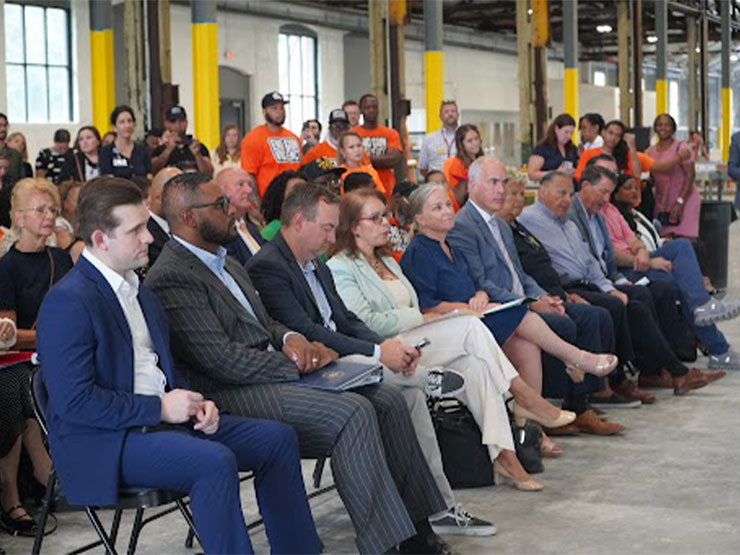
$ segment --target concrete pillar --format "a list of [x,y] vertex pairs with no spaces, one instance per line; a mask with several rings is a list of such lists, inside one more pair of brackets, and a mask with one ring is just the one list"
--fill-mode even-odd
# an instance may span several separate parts
[[443,3],[437,0],[424,0],[425,45],[424,64],[425,92],[426,122],[426,133],[437,130],[440,126],[438,111],[444,96],[444,65],[443,42]]
[[209,148],[213,148],[219,144],[220,136],[219,90],[217,36],[216,3],[208,0],[191,0],[192,27],[191,31],[192,49],[194,108],[194,135]]
[[688,92],[689,118],[688,127],[690,131],[697,131],[698,127],[697,122],[697,108],[698,104],[697,97],[697,78],[696,63],[697,31],[696,18],[692,16],[686,16],[686,22],[688,67],[687,81],[688,79]]
[[700,99],[701,104],[700,108],[701,126],[701,130],[705,144],[712,140],[710,134],[709,115],[708,80],[709,44],[708,46],[709,36],[708,20],[706,10],[702,10],[700,22]]
[[[668,113],[668,93],[667,70],[668,34],[667,11],[667,4],[666,0],[655,0],[655,22],[657,40],[656,45],[656,114]],[[674,113],[674,117],[678,116]]]
[[533,70],[535,121],[536,141],[541,140],[544,136],[548,123],[547,68],[547,47],[549,43],[549,9],[548,0],[531,0],[533,36],[532,40],[533,52],[533,60],[532,64]]
[[531,37],[532,31],[528,13],[529,7],[529,0],[516,0],[516,21],[519,97],[519,131],[520,153],[522,163],[527,163],[533,147],[533,129],[532,125],[533,119],[531,47]]
[[379,122],[387,121],[389,113],[389,97],[387,93],[389,77],[389,65],[387,61],[387,36],[386,32],[387,2],[378,0],[368,2],[370,57],[371,91],[378,99],[379,105]]
[[115,106],[115,91],[112,16],[111,0],[90,0],[90,62],[93,123],[103,135],[110,127],[109,118]]
[[[564,57],[564,106],[565,112],[571,115],[577,123],[579,119],[578,94],[579,79],[578,78],[578,0],[569,0],[563,2],[562,6],[563,10],[563,35]],[[574,129],[574,140],[577,142],[578,135]]]
[[732,121],[732,105],[731,94],[730,71],[731,36],[730,23],[730,0],[721,0],[720,8],[721,18],[721,102],[722,125],[721,142],[722,161],[726,163],[728,158]]
[[642,34],[643,30],[642,19],[642,0],[633,0],[633,8],[632,12],[633,30],[632,36],[633,56],[633,127],[641,127],[643,118],[642,107],[643,94],[642,83],[642,64],[643,60],[642,47]]
[[617,5],[617,23],[618,45],[618,82],[620,93],[620,120],[628,126],[630,122],[630,109],[632,106],[630,88],[629,55],[629,37],[630,29],[628,0],[618,0]]

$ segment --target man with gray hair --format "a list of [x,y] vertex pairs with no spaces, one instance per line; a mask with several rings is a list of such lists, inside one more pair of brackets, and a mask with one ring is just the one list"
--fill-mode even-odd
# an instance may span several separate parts
[[251,257],[259,251],[264,242],[258,228],[249,218],[250,213],[256,210],[254,202],[255,197],[256,185],[254,177],[241,169],[233,168],[225,168],[216,176],[215,181],[230,200],[231,204],[236,209],[236,218],[235,227],[237,234],[236,239],[225,246],[227,253],[244,265]]

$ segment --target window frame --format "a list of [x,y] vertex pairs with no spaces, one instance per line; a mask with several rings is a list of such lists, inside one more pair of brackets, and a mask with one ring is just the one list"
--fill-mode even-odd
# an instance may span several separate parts
[[[8,5],[19,5],[22,10],[22,40],[23,62],[9,62],[3,59],[6,76],[8,66],[19,67],[23,69],[24,79],[24,102],[25,112],[23,120],[18,120],[18,123],[37,124],[70,123],[74,121],[74,97],[73,64],[72,57],[73,53],[72,12],[69,0],[5,0],[3,8]],[[44,27],[45,56],[46,60],[44,64],[27,62],[25,12],[26,7],[38,7],[43,9]],[[58,64],[50,63],[48,33],[48,8],[64,10],[66,17],[66,64]],[[46,118],[42,121],[29,121],[28,67],[44,68],[46,73]],[[51,102],[49,68],[63,68],[67,70],[68,107],[66,115],[67,119],[63,121],[56,121],[51,119]],[[5,35],[5,27],[2,31]]]
[[[278,36],[278,43],[281,36],[285,35],[289,42],[290,36],[295,36],[300,39],[304,37],[312,39],[314,44],[313,53],[313,69],[314,89],[312,95],[300,94],[293,94],[289,91],[280,91],[290,100],[301,101],[302,108],[304,98],[313,98],[315,118],[319,119],[319,50],[318,34],[313,30],[302,25],[294,24],[285,24],[280,26]],[[290,52],[288,49],[288,66],[290,66]],[[288,75],[291,73],[288,67]],[[301,51],[301,59],[303,57]],[[300,124],[304,123],[301,120]]]

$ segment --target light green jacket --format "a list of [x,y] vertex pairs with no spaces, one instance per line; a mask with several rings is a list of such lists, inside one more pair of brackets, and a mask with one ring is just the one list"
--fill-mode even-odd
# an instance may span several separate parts
[[412,307],[397,308],[391,292],[380,277],[361,254],[358,258],[349,257],[344,253],[339,253],[330,259],[327,264],[331,270],[338,292],[346,306],[371,329],[385,339],[422,324],[422,315],[419,309],[418,299],[412,285],[404,276],[400,267],[392,257],[384,257],[383,261],[390,270],[403,284],[411,295]]

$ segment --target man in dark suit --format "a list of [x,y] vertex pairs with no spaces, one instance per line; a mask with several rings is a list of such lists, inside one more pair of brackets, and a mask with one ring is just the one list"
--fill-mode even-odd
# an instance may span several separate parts
[[448,547],[430,533],[427,517],[446,508],[421,453],[403,397],[394,386],[369,386],[342,393],[317,391],[291,384],[302,375],[326,364],[338,354],[322,344],[312,342],[269,317],[244,267],[226,255],[223,245],[235,239],[235,210],[216,183],[203,174],[184,174],[168,182],[164,190],[163,207],[173,235],[146,279],[160,298],[169,318],[175,356],[187,378],[233,414],[273,419],[292,425],[297,432],[304,457],[330,456],[334,480],[357,533],[356,543],[360,553],[381,553],[400,543],[404,552],[447,552]]
[[[449,243],[464,259],[477,289],[486,291],[493,302],[504,302],[526,296],[539,299],[530,305],[562,339],[592,352],[608,352],[613,346],[613,326],[609,314],[604,310],[583,304],[564,302],[558,297],[549,295],[534,279],[523,271],[514,243],[511,228],[496,215],[503,205],[505,193],[504,184],[507,177],[505,166],[494,157],[481,157],[474,162],[469,172],[469,200],[458,213],[454,227],[448,236]],[[601,420],[587,405],[587,394],[595,392],[602,388],[600,379],[588,375],[581,384],[574,384],[564,376],[561,363],[549,355],[544,357],[546,377],[554,387],[551,394],[563,397],[566,407],[580,415],[574,424],[582,431],[597,434],[614,434],[618,425]]]
[[47,412],[51,452],[67,498],[74,504],[101,505],[116,503],[119,487],[152,487],[188,492],[196,526],[206,553],[252,553],[239,498],[238,471],[254,470],[258,501],[273,551],[282,553],[319,552],[321,548],[309,509],[302,480],[297,440],[293,429],[278,423],[219,414],[215,403],[187,386],[175,367],[170,350],[166,317],[155,295],[140,284],[134,270],[145,265],[151,236],[145,227],[149,216],[139,188],[120,178],[98,178],[81,191],[77,212],[80,234],[86,246],[78,262],[61,283],[47,294],[39,313],[37,339],[43,378],[49,397]]
[[235,228],[237,233],[236,238],[225,246],[229,255],[234,257],[243,265],[257,252],[265,242],[262,237],[256,225],[250,221],[249,212],[256,210],[253,201],[256,188],[253,177],[242,169],[226,168],[218,173],[215,180],[229,199],[236,212]]
[[153,239],[148,248],[149,258],[148,264],[150,268],[155,263],[165,244],[170,238],[169,231],[169,227],[162,211],[162,193],[164,184],[173,177],[182,173],[180,169],[173,166],[164,168],[155,175],[149,188],[147,202],[149,209],[150,217],[147,223],[147,227]]

